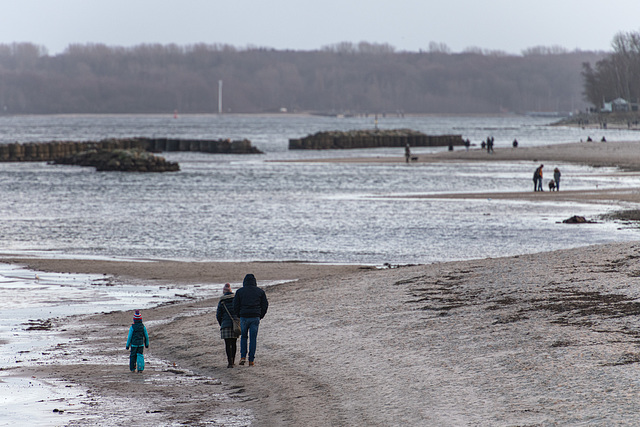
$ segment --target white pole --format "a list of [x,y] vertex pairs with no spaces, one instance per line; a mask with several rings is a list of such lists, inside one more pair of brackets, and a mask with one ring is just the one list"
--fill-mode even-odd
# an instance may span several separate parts
[[218,114],[222,114],[222,89],[223,81],[221,80],[219,80],[218,102]]

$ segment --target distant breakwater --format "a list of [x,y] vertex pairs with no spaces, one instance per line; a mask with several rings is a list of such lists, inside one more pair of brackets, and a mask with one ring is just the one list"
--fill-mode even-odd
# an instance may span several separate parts
[[137,149],[156,153],[182,151],[231,154],[261,154],[262,152],[252,145],[249,140],[201,140],[135,137],[120,139],[106,139],[99,141],[53,141],[47,142],[13,143],[0,145],[0,162],[41,161],[53,161],[57,159],[74,155],[91,150],[103,150],[108,151]]
[[396,129],[394,130],[378,130],[334,131],[319,132],[300,139],[289,139],[289,149],[293,150],[298,149],[342,149],[388,147],[405,147],[407,144],[412,147],[427,146],[456,146],[465,145],[461,135],[429,135],[408,129]]

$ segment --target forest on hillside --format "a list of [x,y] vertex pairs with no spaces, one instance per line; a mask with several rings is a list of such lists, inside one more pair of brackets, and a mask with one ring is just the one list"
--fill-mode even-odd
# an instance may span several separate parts
[[49,55],[43,47],[28,43],[0,44],[0,114],[123,113],[218,113],[218,82],[222,80],[222,111],[234,113],[301,112],[352,114],[395,113],[413,114],[438,113],[564,112],[582,110],[589,106],[585,99],[582,74],[584,63],[596,63],[607,56],[602,52],[574,51],[552,48],[534,48],[517,55],[477,50],[455,53],[436,48],[423,52],[399,52],[387,45],[342,43],[313,51],[282,51],[260,48],[239,49],[232,46],[199,44],[186,46],[150,44],[126,48],[97,44],[71,45],[61,54]]

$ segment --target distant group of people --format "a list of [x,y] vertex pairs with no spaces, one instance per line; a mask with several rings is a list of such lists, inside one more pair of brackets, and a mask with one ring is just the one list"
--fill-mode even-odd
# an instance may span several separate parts
[[[483,150],[486,147],[488,153],[493,153],[494,151],[494,143],[495,141],[493,136],[491,136],[487,138],[486,142],[482,140],[481,146]],[[515,138],[512,142],[512,146],[513,148],[517,148],[519,143],[518,142]],[[468,146],[466,143],[467,149],[468,151]]]
[[[533,176],[534,191],[543,191],[543,169],[544,165],[540,164],[535,170]],[[561,173],[558,167],[555,167],[553,174],[553,178],[548,183],[549,191],[560,191]],[[494,138],[491,136],[481,142],[482,149],[486,149],[488,153],[493,153]],[[406,144],[405,151],[405,159],[408,164],[411,159],[411,153],[409,144]],[[466,150],[469,150],[470,142],[468,139],[464,141]],[[518,142],[515,138],[512,143],[513,148],[518,148]]]
[[[260,321],[266,315],[268,308],[268,302],[265,291],[257,286],[257,280],[253,274],[247,274],[244,278],[242,287],[233,293],[230,283],[226,283],[223,288],[223,294],[217,305],[216,319],[220,327],[220,336],[224,341],[228,368],[234,368],[237,350],[237,340],[240,336],[240,358],[239,365],[246,365],[248,355],[248,365],[252,367],[255,363],[255,357],[257,345],[257,338]],[[144,368],[144,358],[143,354],[144,348],[149,348],[149,336],[146,328],[142,321],[142,315],[139,310],[135,310],[132,323],[130,327],[126,345],[126,350],[130,349],[129,367],[131,372],[142,372]],[[239,323],[239,329],[235,325]]]
[[[543,191],[543,169],[544,165],[542,164],[536,168],[533,175],[534,191]],[[560,187],[561,174],[560,169],[556,167],[553,174],[553,179],[548,182],[549,191],[559,191]]]
[[[487,139],[482,141],[481,143],[481,147],[484,151],[485,148],[489,154],[494,152],[494,146],[495,140],[493,136],[489,136]],[[517,148],[519,143],[518,142],[515,138],[512,142],[512,146],[513,148]],[[468,151],[470,144],[470,143],[468,139],[465,141],[465,145]]]
[[492,153],[494,152],[493,148],[494,144],[494,138],[495,137],[491,136],[487,138],[486,146],[487,150],[487,153]]
[[[488,154],[494,153],[494,146],[495,140],[493,136],[490,136],[481,142],[481,146],[482,150],[486,149]],[[406,163],[410,163],[410,161],[419,159],[416,157],[412,157],[410,145],[406,143],[405,148],[405,159]],[[468,152],[472,144],[469,139],[465,139],[463,143],[466,150]],[[516,138],[512,142],[512,147],[517,148],[519,144]],[[454,150],[453,144],[454,143],[450,142],[448,148],[449,152]]]
[[[593,142],[593,140],[589,135],[586,140],[586,142]],[[606,138],[604,137],[606,136],[602,136],[601,140],[599,141],[602,142],[607,142]],[[581,138],[580,142],[583,142]]]

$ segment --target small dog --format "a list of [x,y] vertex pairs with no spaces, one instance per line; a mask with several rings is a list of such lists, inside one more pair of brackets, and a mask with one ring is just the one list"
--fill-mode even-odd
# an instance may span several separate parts
[[548,184],[549,190],[550,191],[554,191],[556,188],[555,182],[554,180],[550,180]]

